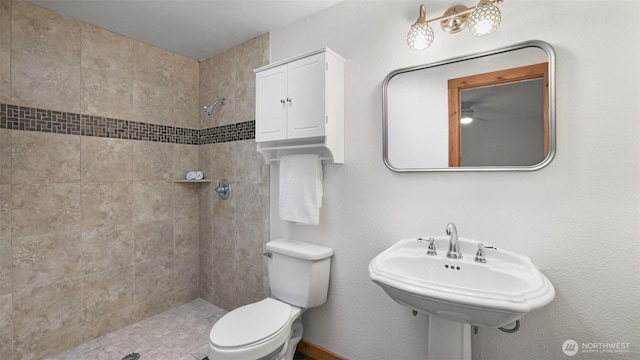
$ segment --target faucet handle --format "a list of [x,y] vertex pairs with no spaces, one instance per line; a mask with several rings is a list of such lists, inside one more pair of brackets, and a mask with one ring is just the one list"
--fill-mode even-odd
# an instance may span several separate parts
[[499,250],[495,247],[491,246],[487,246],[482,243],[478,243],[478,249],[475,256],[474,261],[481,263],[485,263],[487,262],[485,254],[484,249],[490,249]]
[[435,239],[432,237],[428,238],[430,239],[418,238],[418,241],[429,241],[428,249],[426,254],[430,256],[434,256],[438,254],[437,253],[435,245]]

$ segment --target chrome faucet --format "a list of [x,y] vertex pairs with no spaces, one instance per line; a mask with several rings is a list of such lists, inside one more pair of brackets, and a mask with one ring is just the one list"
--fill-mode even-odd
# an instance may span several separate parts
[[456,227],[454,223],[449,223],[446,228],[446,234],[450,236],[449,249],[446,256],[452,259],[460,259],[463,257],[459,247],[457,231]]

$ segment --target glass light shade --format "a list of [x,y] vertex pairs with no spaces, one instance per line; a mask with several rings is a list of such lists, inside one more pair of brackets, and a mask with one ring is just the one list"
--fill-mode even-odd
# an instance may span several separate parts
[[422,50],[430,47],[433,42],[434,38],[434,33],[432,28],[425,22],[421,22],[419,21],[412,25],[410,30],[407,36],[407,43],[409,47],[413,50]]
[[469,116],[463,116],[460,121],[461,124],[471,124],[469,123],[473,122],[473,118]]
[[472,34],[478,36],[490,34],[497,30],[501,20],[501,14],[498,7],[490,3],[488,4],[479,5],[470,16],[468,20],[468,25]]

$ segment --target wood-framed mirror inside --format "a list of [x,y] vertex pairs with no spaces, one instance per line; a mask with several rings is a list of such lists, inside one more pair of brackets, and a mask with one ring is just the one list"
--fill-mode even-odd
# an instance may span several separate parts
[[457,78],[448,80],[449,136],[449,167],[472,166],[532,166],[542,162],[549,155],[549,131],[548,62]]

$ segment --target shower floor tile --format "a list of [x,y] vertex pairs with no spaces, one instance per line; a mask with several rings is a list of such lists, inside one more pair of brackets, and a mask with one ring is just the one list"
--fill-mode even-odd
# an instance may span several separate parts
[[202,360],[207,354],[209,333],[212,326],[226,311],[200,298],[193,301],[95,339],[60,354],[45,359],[50,360],[84,360],[88,359],[111,360],[120,360],[127,355],[133,353],[140,354],[139,360]]

